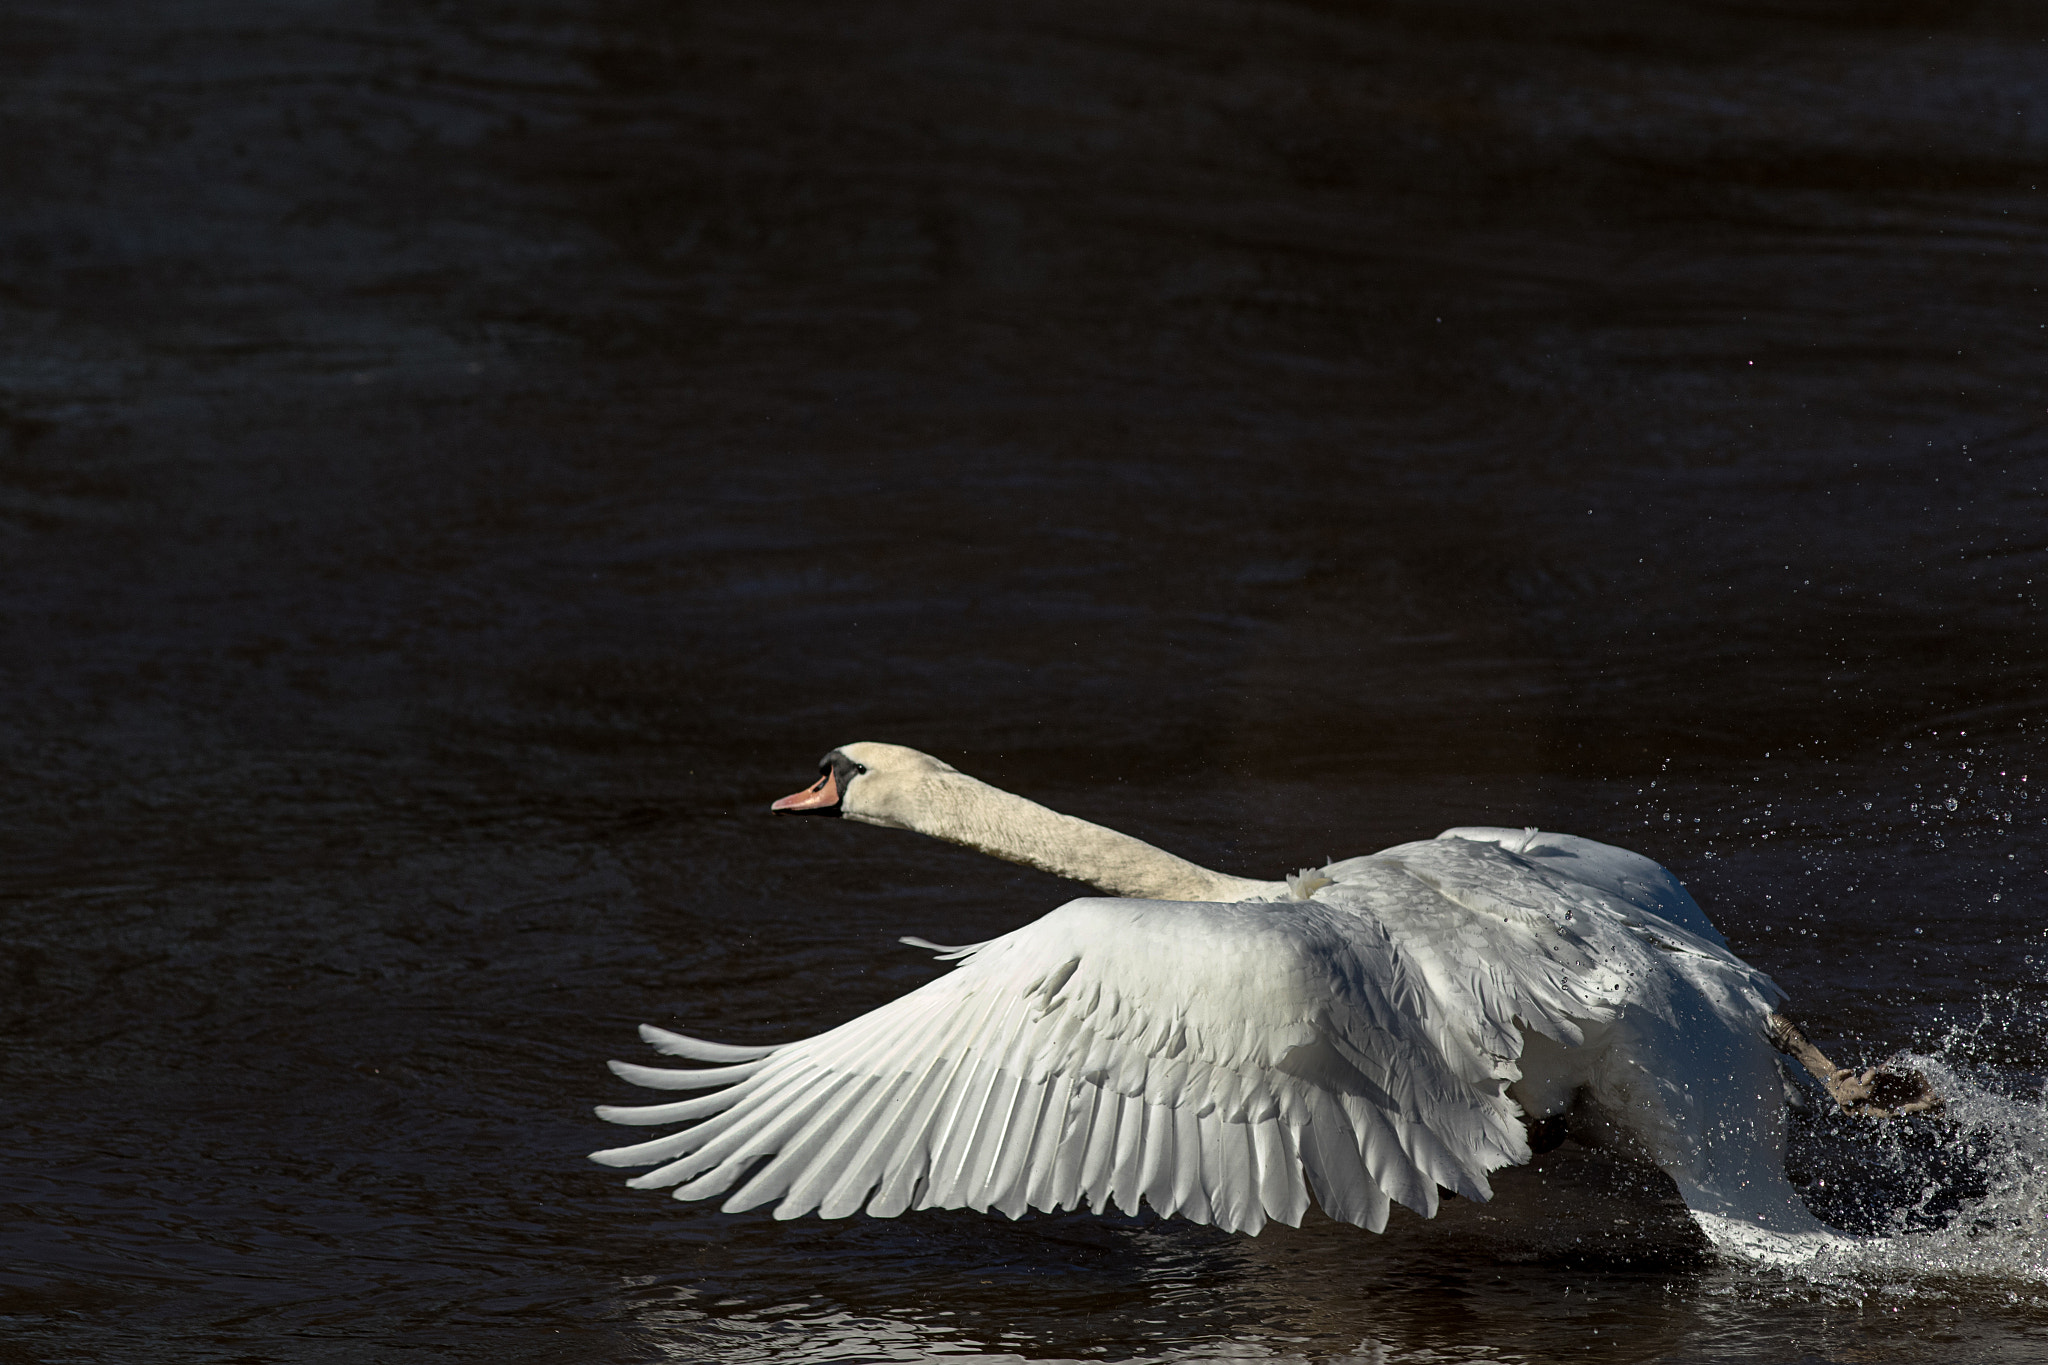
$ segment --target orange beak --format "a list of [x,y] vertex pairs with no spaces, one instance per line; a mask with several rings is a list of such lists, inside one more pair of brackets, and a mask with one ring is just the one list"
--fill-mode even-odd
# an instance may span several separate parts
[[797,812],[829,810],[839,804],[840,796],[834,772],[827,771],[815,784],[799,792],[773,802],[770,808],[771,812]]

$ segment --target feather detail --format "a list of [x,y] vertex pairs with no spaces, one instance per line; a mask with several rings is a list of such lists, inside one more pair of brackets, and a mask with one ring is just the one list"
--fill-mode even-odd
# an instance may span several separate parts
[[765,1057],[779,1050],[780,1045],[758,1046],[736,1046],[700,1040],[644,1024],[639,1029],[642,1039],[664,1054],[717,1063],[742,1063]]
[[[905,938],[956,963],[952,972],[817,1037],[772,1047],[724,1045],[646,1026],[641,1036],[661,1053],[716,1065],[685,1070],[612,1062],[618,1076],[655,1090],[713,1090],[703,1097],[646,1106],[599,1106],[600,1117],[625,1125],[692,1124],[678,1132],[593,1154],[604,1165],[655,1167],[627,1183],[692,1200],[722,1196],[729,1212],[773,1204],[776,1217],[895,1216],[913,1208],[1154,1210],[1249,1233],[1274,1220],[1298,1225],[1312,1199],[1333,1217],[1379,1232],[1395,1202],[1432,1217],[1440,1188],[1485,1201],[1491,1171],[1530,1157],[1515,1087],[1553,1083],[1524,1073],[1532,1038],[1553,1057],[1591,1056],[1660,1028],[1679,1039],[1691,1020],[1741,1013],[1781,998],[1767,979],[1685,924],[1685,905],[1617,850],[1542,832],[1506,831],[1500,840],[1448,838],[1407,845],[1290,878],[1294,899],[1239,903],[1080,899],[1002,937],[956,948]],[[1689,1103],[1682,1088],[1657,1089],[1637,1066],[1626,1101],[1657,1156],[1699,1190],[1710,1185],[1685,1173],[1718,1159],[1674,1106]],[[1584,880],[1566,876],[1568,856],[1593,868]],[[1609,885],[1653,890],[1624,901]]]

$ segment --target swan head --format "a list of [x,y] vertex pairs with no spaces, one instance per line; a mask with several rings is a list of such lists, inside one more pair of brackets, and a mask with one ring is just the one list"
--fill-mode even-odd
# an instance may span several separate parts
[[771,811],[837,816],[865,823],[904,829],[918,829],[917,815],[928,806],[927,785],[933,778],[958,771],[930,755],[902,746],[873,742],[859,742],[840,746],[824,756],[819,765],[820,777],[811,787],[772,803]]

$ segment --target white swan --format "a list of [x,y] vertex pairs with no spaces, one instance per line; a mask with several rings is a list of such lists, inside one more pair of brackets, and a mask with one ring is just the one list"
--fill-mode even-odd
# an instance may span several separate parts
[[984,784],[914,749],[863,742],[832,751],[816,786],[774,804],[932,835],[1093,884],[1119,898],[1078,899],[996,940],[941,951],[959,967],[916,991],[819,1036],[777,1047],[732,1047],[642,1026],[657,1051],[715,1066],[678,1070],[611,1062],[618,1076],[653,1089],[714,1091],[672,1104],[597,1109],[617,1124],[695,1123],[679,1132],[592,1155],[605,1165],[657,1167],[627,1183],[695,1200],[724,1194],[728,1212],[774,1203],[777,1218],[961,1207],[1008,1213],[1116,1204],[1254,1233],[1270,1218],[1298,1225],[1312,1196],[1330,1216],[1381,1231],[1394,1201],[1432,1217],[1441,1188],[1484,1201],[1490,1171],[1531,1159],[1531,1137],[1555,1143],[1568,1116],[1576,1133],[1622,1145],[1667,1171],[1703,1229],[1721,1247],[1756,1256],[1807,1255],[1831,1237],[1783,1176],[1784,1086],[1768,1026],[1848,1103],[1867,1098],[1875,1075],[1839,1073],[1774,1012],[1784,992],[1734,955],[1681,884],[1649,858],[1588,840],[1526,829],[1463,828],[1270,883],[1228,876]]

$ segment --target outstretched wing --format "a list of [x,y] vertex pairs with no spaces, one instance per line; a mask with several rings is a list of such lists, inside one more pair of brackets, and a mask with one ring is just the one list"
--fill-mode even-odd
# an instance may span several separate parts
[[675,1056],[737,1064],[691,1071],[611,1064],[622,1077],[655,1088],[720,1088],[706,1097],[640,1108],[599,1107],[601,1117],[631,1125],[697,1120],[686,1130],[593,1155],[610,1166],[659,1165],[628,1183],[639,1188],[674,1186],[677,1199],[725,1196],[728,1212],[774,1203],[776,1217],[898,1214],[909,1208],[1038,1209],[1152,1205],[1158,1212],[1254,1233],[1270,1218],[1298,1225],[1310,1195],[1332,1216],[1379,1231],[1393,1200],[1432,1216],[1439,1186],[1485,1200],[1487,1172],[1530,1156],[1518,1112],[1495,1079],[1462,1077],[1432,1044],[1415,1008],[1427,988],[1378,922],[1313,902],[1232,904],[1083,899],[969,951],[956,971],[822,1035],[773,1049],[733,1049],[643,1027],[643,1038]]
[[[1522,831],[1482,830],[1486,838],[1465,838],[1459,831],[1331,865],[1319,874],[1333,883],[1314,891],[1315,898],[1382,924],[1426,989],[1414,1009],[1434,1047],[1467,1082],[1518,1080],[1525,1027],[1570,1046],[1582,1041],[1584,1025],[1611,1021],[1626,1008],[1674,1018],[1675,996],[1697,993],[1718,1004],[1730,1018],[1762,1018],[1784,995],[1762,974],[1684,922],[1684,909],[1711,933],[1704,915],[1669,875],[1645,858],[1587,840]],[[1671,882],[1683,904],[1645,890],[1655,886],[1644,868]]]
[[1459,827],[1441,832],[1435,841],[1488,842],[1513,853],[1517,859],[1555,879],[1573,882],[1602,891],[1724,950],[1727,942],[1684,886],[1671,872],[1642,854],[1577,836],[1533,829],[1511,829],[1492,827]]

